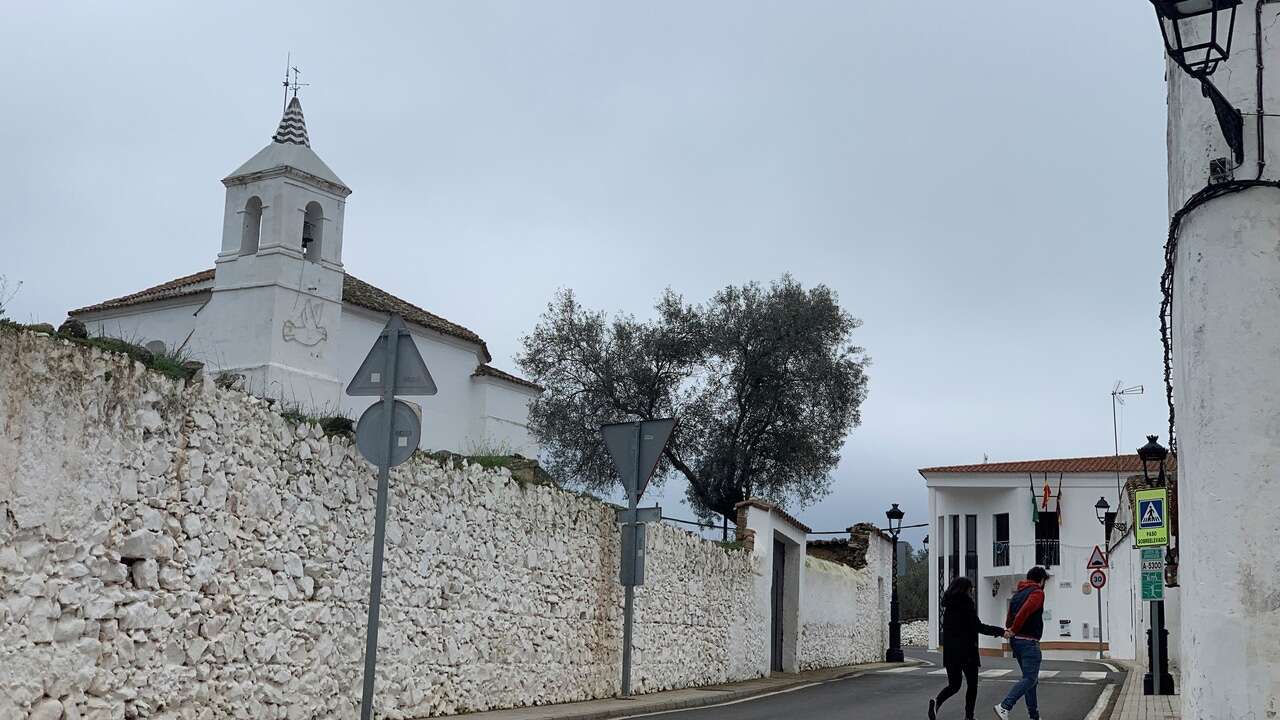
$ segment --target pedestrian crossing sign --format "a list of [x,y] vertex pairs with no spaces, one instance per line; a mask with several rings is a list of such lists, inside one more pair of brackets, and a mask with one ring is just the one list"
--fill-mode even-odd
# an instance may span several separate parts
[[1138,547],[1164,546],[1168,544],[1168,507],[1167,488],[1157,488],[1138,491],[1135,497],[1135,539]]

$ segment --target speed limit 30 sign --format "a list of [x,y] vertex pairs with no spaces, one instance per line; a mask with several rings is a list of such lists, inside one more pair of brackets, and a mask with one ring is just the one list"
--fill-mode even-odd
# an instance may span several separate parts
[[1107,579],[1106,573],[1100,569],[1096,569],[1090,574],[1089,581],[1091,586],[1096,589],[1101,589],[1106,585]]

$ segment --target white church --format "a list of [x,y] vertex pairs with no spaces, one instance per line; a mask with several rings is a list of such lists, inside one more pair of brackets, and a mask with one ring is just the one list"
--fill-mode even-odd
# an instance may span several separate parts
[[293,97],[271,142],[222,181],[227,191],[221,244],[214,267],[117,298],[68,313],[85,323],[91,335],[124,338],[160,351],[180,349],[212,374],[226,372],[242,376],[244,387],[251,393],[295,405],[314,415],[342,414],[355,419],[376,399],[347,397],[344,390],[393,311],[402,315],[439,389],[435,396],[403,398],[422,407],[422,447],[465,453],[498,451],[536,457],[538,451],[528,432],[528,407],[542,390],[536,384],[494,368],[485,341],[473,331],[426,311],[346,273],[342,260],[345,201],[352,191],[311,149],[300,102]]

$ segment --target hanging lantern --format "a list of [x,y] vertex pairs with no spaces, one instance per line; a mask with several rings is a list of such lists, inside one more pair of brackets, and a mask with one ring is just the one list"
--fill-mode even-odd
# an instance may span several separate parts
[[1201,78],[1211,75],[1216,69],[1218,63],[1226,60],[1230,53],[1236,10],[1242,0],[1151,0],[1159,20],[1167,52],[1171,58],[1191,76]]

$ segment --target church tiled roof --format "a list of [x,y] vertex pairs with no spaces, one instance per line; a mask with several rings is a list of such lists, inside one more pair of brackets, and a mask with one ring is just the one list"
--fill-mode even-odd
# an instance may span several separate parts
[[[398,312],[408,322],[478,345],[486,362],[492,360],[485,341],[471,330],[427,311],[349,274],[344,274],[343,302],[378,312]],[[207,292],[212,288],[214,270],[210,269],[180,278],[134,293],[70,311],[72,316],[120,308]],[[518,384],[533,384],[512,376],[508,377]],[[493,369],[495,373],[503,372]]]
[[478,365],[472,376],[475,377],[492,377],[498,379],[517,385],[536,390],[540,392],[546,388],[538,384],[506,372],[487,364]]

